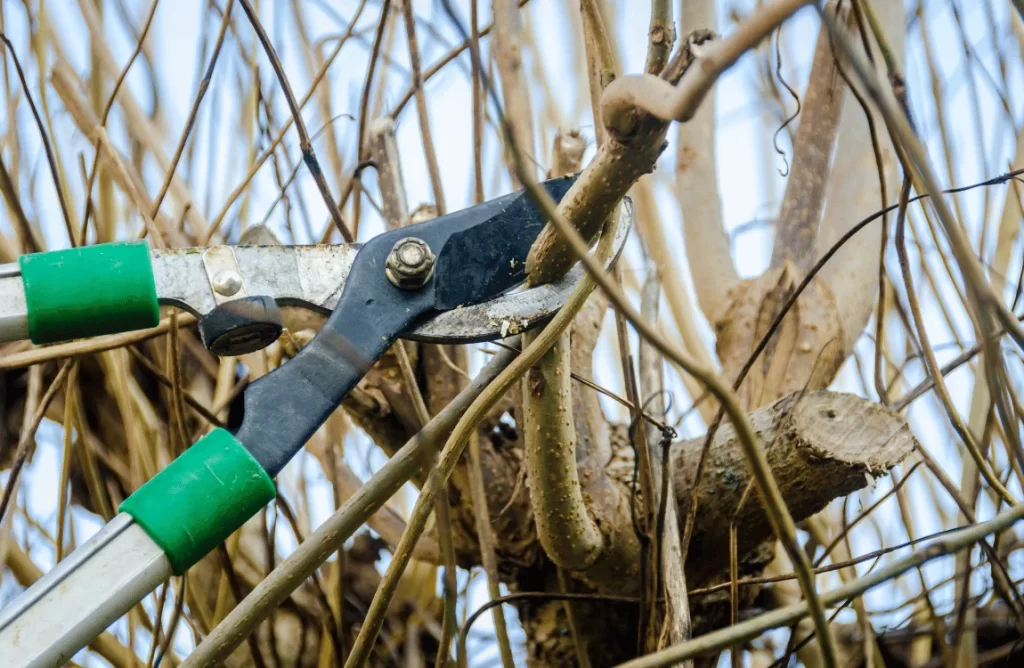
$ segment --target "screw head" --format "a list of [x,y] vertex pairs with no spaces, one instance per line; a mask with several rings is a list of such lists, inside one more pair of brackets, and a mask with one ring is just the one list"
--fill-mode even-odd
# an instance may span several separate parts
[[212,284],[213,289],[219,294],[226,297],[230,297],[238,292],[242,285],[241,278],[236,271],[226,269],[219,272],[213,277]]
[[397,287],[407,290],[415,290],[423,287],[431,277],[435,262],[435,257],[428,244],[423,240],[412,237],[407,237],[396,242],[385,263],[385,273],[389,280]]

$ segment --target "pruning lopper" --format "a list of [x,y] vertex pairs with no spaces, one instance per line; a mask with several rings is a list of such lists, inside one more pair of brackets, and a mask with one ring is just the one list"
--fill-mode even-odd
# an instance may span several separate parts
[[[524,190],[464,210],[379,235],[361,246],[217,246],[196,249],[150,250],[143,244],[108,244],[22,256],[17,264],[0,266],[0,342],[29,338],[39,344],[153,327],[158,324],[160,304],[177,306],[196,315],[203,344],[218,355],[237,355],[261,349],[276,340],[282,329],[281,307],[299,307],[330,315],[319,332],[295,357],[244,389],[244,418],[236,433],[215,428],[124,501],[113,520],[0,612],[0,663],[4,666],[61,666],[170,576],[183,574],[276,496],[273,480],[397,338],[434,342],[465,343],[493,340],[543,322],[563,304],[584,270],[579,265],[560,282],[513,292],[525,279],[525,258],[546,221]],[[630,226],[631,210],[626,206],[613,245],[613,260],[621,250]],[[566,176],[542,184],[557,202],[567,192],[574,179]]]

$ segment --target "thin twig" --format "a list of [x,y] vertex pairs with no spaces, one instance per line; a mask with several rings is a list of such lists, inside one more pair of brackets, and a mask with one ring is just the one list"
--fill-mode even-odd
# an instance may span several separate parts
[[[1007,530],[1024,517],[1024,504],[1020,504],[986,522],[965,527],[921,549],[916,550],[906,558],[894,562],[870,574],[821,595],[821,602],[826,605],[833,605],[857,597],[872,588],[889,581],[905,572],[935,559],[964,549],[993,533],[1000,533]],[[680,661],[725,648],[731,645],[757,637],[765,631],[791,624],[805,617],[809,612],[809,604],[805,601],[790,605],[729,627],[709,633],[688,642],[622,664],[617,668],[655,668],[672,665]]]
[[416,104],[422,142],[435,204],[441,216],[446,212],[446,207],[439,165],[430,127],[429,115],[423,81],[415,19],[411,2],[403,2],[403,14],[406,30],[413,84],[415,88]]
[[14,455],[7,482],[0,500],[0,523],[2,523],[8,506],[19,481],[19,476],[27,458],[37,430],[45,415],[49,405],[63,385],[64,380],[67,376],[73,364],[73,360],[66,360],[60,370],[40,400],[37,408],[26,428],[22,430]]
[[346,225],[337,204],[332,195],[316,156],[302,117],[300,107],[297,103],[276,51],[249,0],[240,0],[243,8],[258,37],[275,72],[287,101],[300,141],[300,148],[305,162],[323,198],[325,204],[337,229],[347,243],[353,243],[354,237]]
[[4,43],[10,53],[25,95],[36,123],[47,159],[48,165],[61,209],[69,239],[73,242],[75,238],[69,210],[67,204],[63,187],[60,179],[56,160],[50,140],[25,78],[24,72],[13,45],[5,34],[0,31],[0,38]]
[[[219,30],[210,60],[199,84],[196,95],[177,146],[166,171],[164,181],[154,201],[151,217],[156,217],[164,198],[172,183],[176,169],[195,124],[201,104],[209,88],[230,23],[231,11],[235,0],[227,0]],[[206,230],[196,230],[197,236],[205,235]]]

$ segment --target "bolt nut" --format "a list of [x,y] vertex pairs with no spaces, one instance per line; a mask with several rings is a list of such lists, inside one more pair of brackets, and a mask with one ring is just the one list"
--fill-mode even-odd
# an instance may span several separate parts
[[435,262],[435,257],[428,244],[419,238],[407,237],[396,242],[385,263],[385,273],[388,279],[397,287],[407,290],[415,290],[424,286],[431,277]]

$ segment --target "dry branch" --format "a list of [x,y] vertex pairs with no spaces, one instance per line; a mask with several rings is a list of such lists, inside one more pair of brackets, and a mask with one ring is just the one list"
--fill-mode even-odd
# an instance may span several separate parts
[[[673,431],[663,432],[655,425],[645,421],[646,439],[649,449],[656,495],[654,504],[658,509],[654,526],[653,554],[650,560],[654,567],[650,569],[661,583],[655,590],[659,598],[664,597],[663,616],[655,616],[647,635],[646,648],[651,651],[662,648],[666,644],[675,644],[689,639],[691,635],[691,618],[683,560],[678,505],[672,484],[672,472],[668,465]],[[642,406],[652,414],[659,416],[666,411],[662,358],[646,341],[641,340],[638,353],[638,381]],[[648,277],[642,290],[641,314],[655,324],[658,319],[658,302],[660,298],[660,284],[657,272],[653,272]],[[686,664],[681,668],[692,668],[692,664]]]
[[[529,92],[523,71],[520,9],[517,0],[493,0],[492,7],[494,18],[494,39],[495,58],[500,75],[502,94],[505,106],[505,114],[515,138],[517,146],[531,156],[535,150],[535,143],[532,110]],[[514,170],[511,170],[514,184],[519,182]]]
[[539,362],[529,369],[523,380],[523,422],[527,477],[538,536],[548,556],[556,565],[571,571],[585,570],[595,562],[606,542],[584,502],[576,464],[576,437],[571,411],[571,380],[569,374],[569,332],[564,332]]
[[[859,97],[868,103],[868,110],[874,122],[875,134],[880,150],[884,175],[879,176],[868,117],[857,96],[848,91],[843,107],[832,172],[835,176],[829,181],[818,241],[817,256],[832,247],[858,220],[895,202],[898,194],[899,172],[892,141],[876,108],[863,94]],[[820,279],[832,290],[846,337],[844,345],[849,350],[863,330],[872,312],[877,291],[879,254],[883,226],[891,224],[891,215],[880,224],[871,226],[852,238],[822,270]],[[902,56],[905,37],[905,12],[901,3],[878,3],[884,29],[896,54]],[[883,182],[883,178],[886,201],[882,202]],[[862,90],[855,84],[854,90]]]
[[[936,541],[905,558],[888,565],[843,586],[825,593],[822,598],[828,604],[837,604],[862,594],[866,591],[891,580],[904,572],[942,556],[970,547],[990,534],[1005,532],[1024,517],[1024,504],[1017,504],[989,521],[967,527]],[[758,636],[765,631],[794,623],[808,614],[808,603],[801,602],[760,616],[656,653],[622,664],[617,668],[654,668],[674,665],[688,658],[723,649],[732,645]]]
[[[163,148],[160,131],[143,111],[127,87],[122,87],[118,93],[117,100],[128,119],[124,126],[150,151],[162,170],[167,170],[171,163]],[[90,0],[79,0],[78,5],[91,37],[91,43],[104,74],[111,77],[117,77],[122,69],[117,64],[104,35],[102,18],[95,4]],[[202,215],[202,210],[198,203],[194,201],[190,190],[181,178],[175,175],[171,179],[170,192],[193,225],[193,230],[196,236],[202,236],[208,226]],[[55,46],[65,41],[54,36],[50,44]],[[52,26],[47,24],[47,28],[52,30]]]
[[381,194],[381,204],[388,229],[396,229],[408,224],[409,210],[399,156],[395,138],[394,123],[389,117],[382,117],[371,122],[368,129],[369,152],[375,164]]
[[[847,85],[839,74],[827,28],[821,26],[814,54],[809,82],[801,103],[800,123],[794,143],[793,162],[777,223],[771,266],[776,269],[791,260],[798,269],[805,270],[813,260],[822,208],[829,180],[831,160]],[[831,3],[825,11],[833,12],[835,5]]]
[[[732,259],[730,238],[725,230],[718,182],[715,140],[716,97],[712,95],[702,103],[689,121],[678,126],[675,180],[676,195],[682,212],[685,247],[698,305],[711,323],[726,300],[727,293],[738,279]],[[698,27],[714,31],[717,26],[715,0],[696,0],[683,3],[682,23],[685,28]],[[694,328],[681,321],[683,314],[675,304],[682,296],[668,295],[670,306],[688,348],[693,351],[693,339],[700,340],[695,334],[687,335]],[[653,256],[669,253],[668,243],[651,242]],[[673,263],[657,259],[663,276],[672,277],[676,273],[670,270]],[[671,292],[681,292],[678,287]]]
[[[617,205],[640,177],[652,171],[665,146],[668,122],[641,113],[635,118],[630,114],[631,123],[629,128],[610,125],[605,114],[605,122],[609,130],[607,138],[599,147],[596,155],[560,202],[557,209],[560,215],[570,222],[588,242],[594,238]],[[565,274],[576,262],[577,258],[550,222],[535,242],[527,259],[526,270],[528,281],[535,285],[550,282]],[[699,32],[690,35],[680,53],[666,69],[666,75],[673,81],[677,80],[690,65],[695,55],[694,48],[710,37],[706,32]]]
[[[908,455],[916,443],[903,416],[855,395],[821,391],[793,393],[750,414],[751,424],[761,438],[768,462],[775,474],[783,497],[794,518],[805,518],[819,511],[827,502],[862,488],[869,479],[882,475]],[[732,426],[722,426],[715,438],[698,495],[701,505],[688,560],[690,579],[697,585],[727,566],[728,527],[751,478]],[[681,516],[685,515],[703,439],[693,439],[677,446],[673,459],[674,483]],[[741,544],[740,555],[773,536],[761,506],[751,499],[736,518]]]
[[673,81],[650,75],[621,77],[606,89],[602,104],[604,123],[620,132],[626,132],[633,123],[632,118],[637,108],[663,120],[689,121],[721,74],[732,66],[739,58],[765,38],[783,22],[803,6],[811,4],[811,0],[777,0],[762,7],[742,21],[728,38],[694,54],[698,59],[698,67],[692,68],[675,86]]

